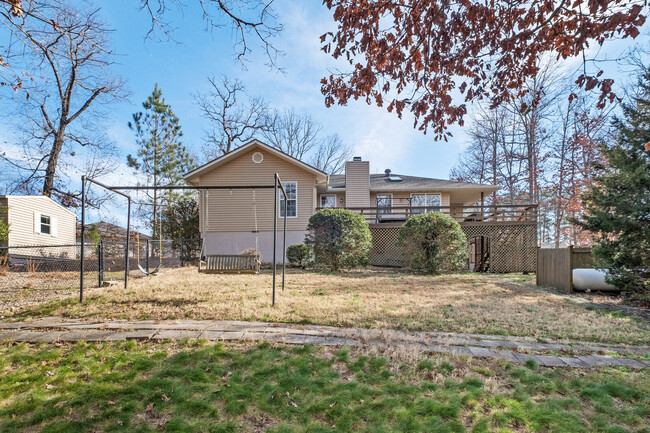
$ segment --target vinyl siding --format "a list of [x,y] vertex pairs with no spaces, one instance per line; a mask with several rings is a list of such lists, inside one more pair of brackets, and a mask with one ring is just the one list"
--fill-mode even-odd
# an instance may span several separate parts
[[[216,168],[200,176],[199,185],[273,185],[274,173],[278,173],[283,182],[297,182],[297,217],[287,217],[287,231],[304,231],[315,208],[315,199],[316,176],[311,173],[260,148],[255,148]],[[270,232],[273,228],[273,209],[274,205],[272,189],[260,189],[255,191],[248,189],[240,190],[207,190],[202,192],[200,222],[203,233],[218,232],[255,232],[255,213],[257,216],[257,230]],[[256,164],[251,160],[254,152],[261,152],[265,158],[261,164]],[[283,218],[278,218],[278,229],[282,230]],[[253,194],[256,205],[253,207]]]
[[347,161],[345,170],[346,174],[346,207],[372,207],[370,197],[370,186],[369,165],[369,161]]
[[[47,197],[43,196],[7,196],[8,206],[8,222],[10,226],[9,241],[9,246],[26,245],[71,245],[76,243],[76,216]],[[34,231],[34,212],[36,212],[56,218],[56,235],[41,234]]]

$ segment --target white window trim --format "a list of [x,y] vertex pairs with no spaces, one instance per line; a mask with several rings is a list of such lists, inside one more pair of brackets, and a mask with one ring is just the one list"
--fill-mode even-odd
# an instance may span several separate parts
[[[424,207],[427,207],[426,204],[427,199],[426,198],[428,196],[437,196],[439,197],[440,205],[437,207],[442,207],[442,194],[440,193],[410,193],[411,203],[412,206],[412,199],[414,195],[421,195],[425,196],[425,205]],[[414,213],[438,212],[442,212],[442,209],[436,210],[425,209],[423,210],[418,210]]]
[[[296,199],[295,197],[296,205],[296,215],[294,216],[289,216],[287,215],[286,219],[291,219],[298,218],[298,182],[296,181],[283,181],[283,184],[291,183],[295,183],[296,187],[295,189],[296,191]],[[284,216],[281,215],[282,209],[283,209],[282,200],[284,196],[279,188],[278,190],[278,218],[280,219],[284,219]]]
[[[58,218],[50,214],[46,214],[39,212],[34,212],[34,233],[44,236],[54,237],[58,237]],[[50,220],[49,227],[50,225],[50,233],[43,233],[41,229],[42,229],[42,225],[41,218],[43,216],[48,217]]]
[[334,197],[334,207],[332,208],[336,208],[338,207],[337,196],[336,194],[322,194],[320,195],[319,208],[324,209],[322,202],[322,199],[325,197]]

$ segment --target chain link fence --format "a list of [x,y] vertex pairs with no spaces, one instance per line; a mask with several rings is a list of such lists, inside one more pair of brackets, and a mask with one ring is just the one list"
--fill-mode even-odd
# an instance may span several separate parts
[[[81,244],[72,245],[56,245],[16,246],[0,247],[0,290],[50,290],[55,289],[78,288],[80,283]],[[84,269],[85,281],[85,286],[97,285],[99,268],[99,244],[85,244],[85,265]]]
[[[160,266],[160,270],[198,264],[200,252],[200,239],[183,239],[179,240],[130,240],[129,245],[129,277],[145,276],[140,272],[140,268],[146,272],[151,272]],[[99,246],[102,253],[101,266],[103,273],[103,280],[124,280],[126,241],[102,241]]]
[[[81,244],[67,245],[0,246],[0,318],[18,309],[54,298],[79,294],[81,261]],[[181,240],[131,241],[129,245],[129,278],[146,275],[139,269],[152,271],[161,265],[161,272],[170,268],[198,264],[200,249],[200,240]],[[84,244],[84,289],[98,287],[109,281],[124,281],[125,273],[126,241],[100,241],[99,244]]]
[[[80,283],[81,253],[81,247],[78,243],[73,245],[52,245],[0,247],[0,317],[10,317],[16,312],[55,298],[78,296]],[[97,244],[85,244],[84,287],[97,287],[99,279],[99,249]]]

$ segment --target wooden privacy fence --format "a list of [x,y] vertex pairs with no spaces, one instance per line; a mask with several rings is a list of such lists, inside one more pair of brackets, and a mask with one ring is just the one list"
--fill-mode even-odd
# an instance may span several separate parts
[[577,248],[570,246],[571,247],[554,249],[540,248],[537,255],[537,265],[536,282],[537,286],[554,287],[569,292],[573,292],[573,270],[580,268],[593,268],[593,260],[591,252],[591,248]]

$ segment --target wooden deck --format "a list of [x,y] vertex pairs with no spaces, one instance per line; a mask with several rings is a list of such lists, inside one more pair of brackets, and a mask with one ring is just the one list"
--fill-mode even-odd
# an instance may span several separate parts
[[468,244],[481,245],[480,255],[485,256],[485,266],[481,266],[482,270],[492,272],[535,272],[537,264],[537,226],[538,206],[534,204],[517,205],[471,206],[443,206],[427,207],[407,206],[379,207],[350,207],[345,209],[360,213],[369,224],[372,236],[372,248],[370,252],[370,264],[378,266],[401,266],[401,248],[397,245],[399,229],[409,217],[425,212],[441,212],[451,216],[459,223],[468,240]]

